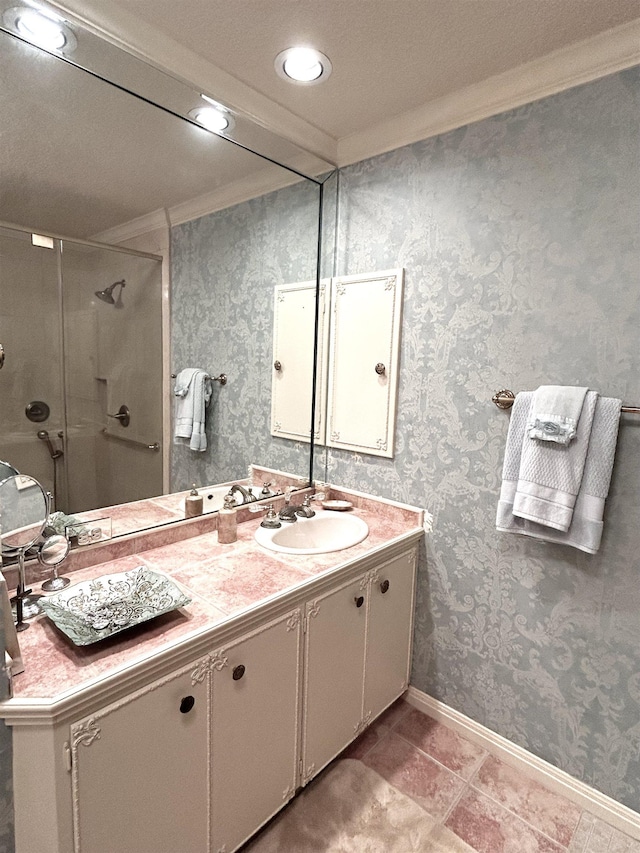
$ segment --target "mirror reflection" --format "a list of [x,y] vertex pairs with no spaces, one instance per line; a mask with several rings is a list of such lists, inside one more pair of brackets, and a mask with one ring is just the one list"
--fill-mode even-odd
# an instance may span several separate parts
[[[311,469],[309,435],[281,438],[272,412],[274,287],[306,281],[314,288],[317,275],[319,183],[288,170],[5,33],[0,33],[0,106],[3,116],[3,143],[0,156],[0,339],[5,355],[0,374],[0,458],[38,478],[53,496],[53,509],[66,515],[140,500],[139,527],[185,518],[182,502],[164,502],[158,496],[197,487],[210,492],[217,483],[247,482],[249,464],[287,472],[303,483]],[[212,381],[203,430],[206,446],[196,450],[176,440],[174,378],[187,368],[229,378],[226,385]],[[313,361],[313,322],[288,332],[303,360]],[[311,427],[311,376],[300,390],[297,407]],[[132,520],[113,533],[131,532]],[[253,482],[270,482],[268,472]]]
[[26,588],[25,569],[25,552],[39,540],[45,528],[49,510],[49,501],[40,483],[31,477],[18,474],[0,482],[0,563],[7,557],[17,558],[19,574],[17,589],[13,600],[15,608],[16,631],[24,631],[28,626],[26,620],[34,617],[40,613],[39,595],[30,596],[31,590]]

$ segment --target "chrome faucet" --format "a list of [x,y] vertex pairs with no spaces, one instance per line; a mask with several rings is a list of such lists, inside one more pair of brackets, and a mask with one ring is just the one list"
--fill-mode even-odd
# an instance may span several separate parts
[[272,503],[266,507],[267,511],[266,515],[262,522],[260,526],[264,528],[273,529],[281,527],[281,523]]
[[288,486],[285,491],[285,504],[278,513],[279,520],[289,523],[297,521],[297,512],[299,508],[298,506],[291,504],[291,495],[295,488],[292,486]]
[[[240,484],[233,484],[230,488],[228,494],[233,500],[236,505],[248,503],[257,499],[253,494]],[[239,492],[242,496],[243,500],[242,500],[241,504],[238,503],[234,496],[235,492]]]
[[315,517],[315,511],[311,507],[311,500],[316,499],[321,499],[325,496],[315,495],[307,495],[304,499],[302,505],[296,507],[296,513],[299,517],[310,518]]

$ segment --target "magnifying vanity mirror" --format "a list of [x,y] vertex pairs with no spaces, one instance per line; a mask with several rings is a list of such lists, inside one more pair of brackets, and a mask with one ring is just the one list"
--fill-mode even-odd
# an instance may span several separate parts
[[[322,183],[333,167],[281,140],[236,114],[230,139],[198,127],[188,113],[202,100],[199,93],[88,32],[75,27],[73,64],[15,37],[2,21],[0,36],[0,110],[3,116],[3,143],[0,152],[0,334],[5,359],[0,371],[0,456],[37,479],[53,496],[53,509],[68,514],[152,498],[140,526],[176,521],[184,516],[156,499],[163,494],[245,480],[250,463],[287,472],[303,484],[312,472],[312,441],[280,437],[272,428],[273,328],[275,286],[318,281]],[[174,382],[172,374],[198,367],[214,378],[224,372],[227,384],[213,382],[205,419],[206,450],[195,451],[173,439]],[[298,399],[311,433],[313,387],[311,374]],[[314,360],[313,321],[306,339],[297,344],[300,359]]]
[[47,537],[38,549],[37,557],[41,565],[52,568],[52,576],[49,580],[42,582],[42,589],[46,592],[51,592],[58,591],[66,587],[70,582],[70,578],[58,576],[58,568],[69,554],[70,548],[70,541],[66,536],[59,534],[55,534]]
[[31,477],[17,474],[0,482],[0,544],[3,556],[18,556],[19,578],[15,599],[16,628],[19,632],[29,627],[24,620],[34,617],[40,612],[38,600],[41,596],[29,596],[31,590],[26,590],[24,558],[26,551],[36,543],[43,533],[48,515],[48,499],[40,483]]

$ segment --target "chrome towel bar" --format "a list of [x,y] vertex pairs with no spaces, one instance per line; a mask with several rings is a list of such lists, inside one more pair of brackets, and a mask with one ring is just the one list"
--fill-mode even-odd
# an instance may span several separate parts
[[[218,376],[212,376],[208,374],[205,375],[205,379],[211,381],[220,382],[221,387],[222,386],[226,385],[227,381],[227,374],[222,373]],[[172,372],[171,377],[173,379],[177,378],[177,374]]]
[[[502,389],[494,394],[492,397],[492,401],[499,409],[507,409],[511,408],[515,399],[515,394],[508,389]],[[640,407],[621,405],[621,412],[636,414],[640,414]]]

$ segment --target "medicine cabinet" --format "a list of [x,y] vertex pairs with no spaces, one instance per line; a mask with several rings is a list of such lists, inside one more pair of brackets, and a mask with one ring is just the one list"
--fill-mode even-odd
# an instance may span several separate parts
[[[317,363],[316,412],[313,435],[317,444],[379,456],[393,457],[395,431],[404,273],[402,268],[336,278],[321,283],[320,294]],[[272,394],[272,434],[309,441],[309,424],[304,422],[306,389],[310,389],[313,365],[300,356],[305,349],[298,344],[299,336],[304,337],[312,327],[315,304],[315,286],[308,283],[277,286],[275,290],[274,317],[274,364]]]

